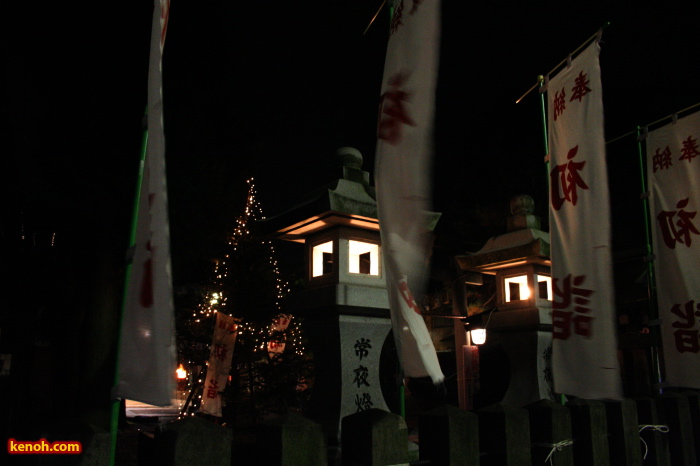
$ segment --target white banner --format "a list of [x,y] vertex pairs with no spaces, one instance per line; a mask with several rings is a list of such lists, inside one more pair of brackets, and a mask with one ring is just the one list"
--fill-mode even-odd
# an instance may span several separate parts
[[120,338],[118,383],[115,389],[115,396],[160,406],[171,405],[176,385],[175,375],[176,359],[172,291],[165,163],[165,147],[163,131],[161,61],[169,10],[169,0],[155,0],[152,28],[148,94],[148,142],[139,202],[136,239],[130,279],[128,284]]
[[267,342],[267,347],[268,355],[271,359],[276,357],[283,353],[286,347],[286,341],[279,341],[280,332],[285,332],[287,329],[293,316],[290,314],[279,314],[274,318],[270,328],[270,333],[277,336]]
[[232,362],[232,357],[238,330],[235,318],[221,313],[217,311],[216,320],[204,382],[202,400],[199,411],[218,417],[222,417],[222,399],[221,395],[227,384]]
[[647,167],[653,242],[653,247],[656,257],[654,264],[656,273],[657,291],[666,380],[673,387],[700,388],[700,273],[697,268],[700,263],[700,217],[696,218],[700,205],[700,157],[700,113],[695,113],[649,133],[647,140]]
[[548,83],[548,116],[550,159],[550,226],[552,271],[554,298],[552,305],[553,335],[552,370],[556,392],[588,399],[619,399],[623,396],[617,352],[611,252],[610,216],[604,135],[603,107],[599,60],[600,45],[594,41],[565,69]]
[[432,342],[413,295],[421,297],[425,290],[431,239],[427,227],[430,204],[430,182],[435,90],[437,76],[440,28],[440,4],[439,0],[409,1],[397,0],[392,20],[385,65],[378,125],[378,138],[375,172],[378,210],[386,277],[394,335],[401,364],[405,375],[411,377],[430,376],[436,384],[444,379]]

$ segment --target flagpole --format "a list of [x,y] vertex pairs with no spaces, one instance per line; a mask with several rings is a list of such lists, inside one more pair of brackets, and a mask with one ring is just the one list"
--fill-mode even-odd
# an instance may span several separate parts
[[[568,57],[564,59],[560,62],[547,73],[547,76],[551,75],[563,65],[569,62],[574,55],[581,50],[592,40],[599,36],[605,28],[609,26],[611,22],[606,22],[597,32],[583,42],[580,46],[570,53]],[[537,88],[541,83],[537,82],[522,95],[517,99],[515,103],[518,104],[525,97],[531,92]]]
[[539,75],[537,79],[539,83],[540,87],[540,105],[543,134],[544,159],[545,163],[547,186],[549,192],[549,185],[550,181],[549,170],[550,166],[549,161],[549,151],[548,138],[547,123],[546,108],[545,97],[546,87],[544,87],[545,80],[543,76]]
[[651,227],[649,211],[649,197],[648,188],[646,182],[646,173],[644,151],[642,145],[642,141],[646,139],[646,127],[643,133],[642,128],[638,126],[636,131],[637,133],[637,146],[638,150],[639,164],[642,205],[645,229],[646,249],[646,256],[643,260],[647,263],[648,285],[647,283],[650,314],[650,331],[652,339],[651,353],[653,376],[652,390],[656,391],[660,394],[663,393],[662,385],[663,381],[661,362],[659,355],[660,341],[660,326],[657,301],[657,296],[655,270],[653,260],[653,249],[651,237]]
[[[143,121],[143,131],[142,144],[139,164],[138,168],[134,202],[133,206],[131,228],[130,228],[125,271],[125,280],[123,289],[122,304],[117,327],[118,331],[117,338],[113,387],[117,387],[119,383],[119,350],[121,342],[121,328],[125,310],[127,289],[131,273],[134,248],[135,247],[139,208],[148,139],[148,132],[146,120],[146,114],[144,114]],[[115,462],[120,408],[120,399],[113,395],[111,402],[110,443],[110,466],[114,466]]]
[[[538,75],[538,80],[540,88],[539,92],[540,96],[540,105],[542,126],[543,144],[545,155],[544,157],[547,192],[549,198],[550,185],[551,181],[550,176],[550,159],[548,137],[546,106],[545,97],[546,89],[544,76]],[[564,394],[559,394],[559,400],[560,404],[565,405],[566,401]]]

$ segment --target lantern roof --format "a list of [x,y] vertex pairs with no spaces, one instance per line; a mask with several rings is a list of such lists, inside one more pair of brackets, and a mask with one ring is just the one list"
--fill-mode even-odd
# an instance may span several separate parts
[[340,225],[375,231],[379,230],[375,190],[369,183],[369,173],[361,169],[362,155],[358,150],[350,147],[342,147],[336,153],[336,159],[342,169],[342,177],[311,192],[299,203],[280,215],[261,221],[274,236],[280,239],[304,243],[307,236],[326,229]]
[[508,219],[508,233],[490,238],[478,252],[472,254],[455,256],[461,270],[495,275],[500,270],[528,264],[536,264],[551,267],[549,233],[539,230],[539,220],[534,214],[534,202],[529,195],[517,195],[511,201],[511,215]]

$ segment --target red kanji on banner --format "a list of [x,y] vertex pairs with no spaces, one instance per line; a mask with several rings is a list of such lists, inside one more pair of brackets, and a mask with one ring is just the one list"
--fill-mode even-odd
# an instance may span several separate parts
[[214,378],[210,379],[210,384],[206,392],[206,397],[212,399],[216,398],[218,395],[218,383]]
[[698,156],[700,153],[698,150],[697,139],[693,139],[689,135],[688,138],[683,141],[683,147],[681,150],[682,155],[678,160],[688,160],[688,162],[691,162],[693,158]]
[[672,161],[671,152],[669,146],[666,146],[663,152],[660,153],[661,148],[657,148],[655,153],[652,157],[653,165],[653,171],[655,174],[658,170],[669,169],[672,165]]
[[[568,274],[562,281],[562,288],[559,287],[559,279],[553,278],[553,291],[555,299],[552,303],[552,312],[553,338],[558,339],[566,340],[571,336],[572,330],[572,323],[574,334],[586,337],[591,337],[591,324],[593,317],[586,315],[581,315],[590,313],[591,309],[586,307],[589,303],[593,290],[582,288],[581,286],[585,281],[587,275],[581,275],[573,277],[573,286],[572,283],[572,275]],[[569,309],[573,303],[573,312]]]
[[[661,211],[657,216],[662,238],[666,246],[671,249],[675,249],[677,243],[683,244],[690,248],[692,241],[691,233],[699,236],[700,233],[691,220],[696,216],[697,212],[687,212],[683,210],[689,203],[689,197],[678,202],[676,207],[681,210],[672,211]],[[674,216],[678,219],[674,223]]]
[[[578,162],[574,162],[573,159],[576,155],[578,151],[578,145],[569,150],[567,155],[568,163],[558,165],[550,172],[551,200],[553,208],[557,211],[561,209],[565,201],[570,201],[574,207],[577,203],[578,198],[577,187],[586,190],[589,188],[579,173],[585,167],[586,161]],[[563,198],[560,193],[563,193]]]
[[225,344],[215,344],[214,355],[215,358],[221,361],[224,361],[228,353],[227,345]]
[[415,312],[420,315],[421,313],[414,299],[406,281],[402,280],[398,284],[399,293],[409,307]]
[[582,70],[575,79],[575,84],[572,90],[572,95],[570,101],[578,100],[580,102],[585,95],[593,91],[588,87],[589,81],[587,78],[587,74],[584,74]]
[[380,109],[378,131],[378,138],[386,141],[392,145],[396,145],[401,141],[403,125],[415,126],[414,122],[408,113],[405,104],[408,100],[409,94],[403,88],[406,78],[403,74],[399,73],[388,79],[389,89],[381,96]]
[[555,96],[553,100],[553,114],[554,112],[553,118],[555,122],[558,117],[562,114],[566,107],[565,106],[566,102],[565,97],[565,91],[563,87],[560,91],[556,91]]
[[672,327],[679,330],[674,331],[674,335],[676,350],[680,353],[688,352],[695,353],[700,352],[700,329],[694,327],[697,321],[695,316],[700,316],[700,303],[696,306],[693,300],[686,302],[682,310],[680,304],[675,304],[671,309],[671,313],[681,318],[683,321],[676,321],[672,323]]

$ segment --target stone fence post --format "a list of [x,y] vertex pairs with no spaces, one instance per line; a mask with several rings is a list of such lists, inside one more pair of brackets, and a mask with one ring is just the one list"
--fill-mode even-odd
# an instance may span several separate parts
[[479,427],[479,435],[480,451],[485,455],[481,458],[483,465],[504,466],[528,466],[532,465],[530,449],[531,447],[528,414],[527,410],[497,403],[486,407],[477,412]]
[[421,461],[430,461],[430,465],[451,466],[470,466],[479,464],[479,436],[477,415],[471,412],[463,410],[451,405],[443,405],[421,415],[419,419],[419,456]]
[[565,404],[570,410],[572,426],[574,462],[576,466],[602,466],[610,464],[607,434],[607,425],[605,408],[603,402],[580,399],[576,399]]
[[529,423],[532,446],[531,450],[533,464],[550,464],[554,466],[573,466],[573,444],[570,412],[567,408],[551,400],[542,400],[524,407],[529,413]]

